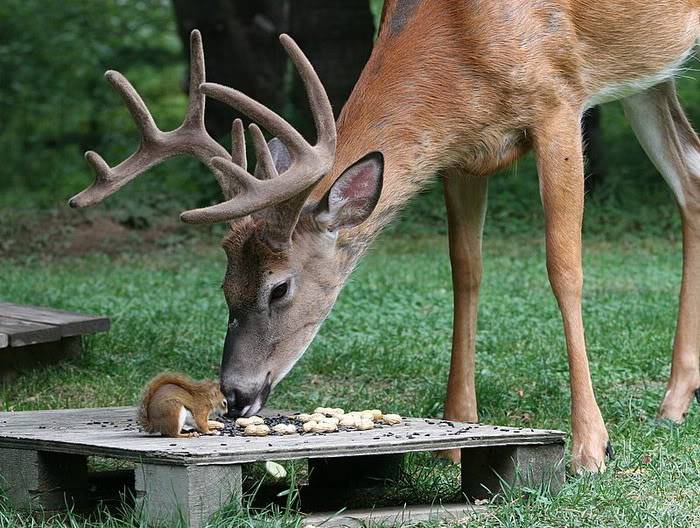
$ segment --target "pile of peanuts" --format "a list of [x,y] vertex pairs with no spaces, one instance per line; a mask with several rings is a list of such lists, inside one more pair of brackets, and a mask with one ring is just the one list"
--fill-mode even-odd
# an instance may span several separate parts
[[[310,414],[303,413],[292,417],[296,421],[301,422],[303,431],[309,433],[327,433],[337,431],[339,426],[357,430],[369,430],[374,428],[376,423],[387,425],[399,425],[402,421],[402,417],[397,414],[385,414],[379,409],[346,412],[340,408],[318,407]],[[297,427],[292,424],[278,424],[270,428],[261,417],[254,416],[249,418],[240,418],[236,420],[236,426],[243,428],[244,436],[267,436],[272,431],[280,435],[297,434]]]
[[257,416],[253,416],[248,418],[240,418],[236,420],[236,425],[240,427],[244,428],[244,435],[249,436],[266,436],[270,433],[270,429],[264,422],[263,418]]

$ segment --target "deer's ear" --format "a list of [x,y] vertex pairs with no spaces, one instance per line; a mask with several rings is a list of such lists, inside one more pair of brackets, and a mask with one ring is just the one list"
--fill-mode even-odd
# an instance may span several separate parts
[[292,157],[286,145],[281,140],[274,136],[268,143],[268,148],[269,148],[276,168],[278,173],[281,174],[287,170],[288,170],[292,162]]
[[377,204],[382,190],[384,161],[381,152],[371,152],[346,169],[336,180],[319,205],[317,216],[319,222],[330,230],[357,226],[369,217]]
[[[281,174],[291,167],[292,159],[291,155],[285,144],[281,140],[275,137],[268,141],[267,143],[273,162],[278,174]],[[254,175],[259,178],[261,177],[260,168],[256,165],[255,173]]]

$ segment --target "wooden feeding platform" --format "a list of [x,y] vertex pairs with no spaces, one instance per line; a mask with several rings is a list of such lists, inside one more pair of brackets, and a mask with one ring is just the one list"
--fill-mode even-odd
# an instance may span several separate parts
[[[87,457],[96,456],[134,461],[135,503],[147,520],[183,519],[186,526],[201,527],[212,513],[232,500],[240,500],[242,485],[242,465],[255,462],[309,459],[312,486],[315,482],[325,490],[353,486],[360,473],[377,473],[382,461],[404,453],[457,448],[462,451],[461,488],[465,499],[486,498],[499,491],[501,482],[534,486],[545,485],[555,492],[564,483],[564,434],[559,431],[513,428],[430,419],[410,418],[395,426],[385,426],[366,431],[341,431],[333,433],[259,437],[233,436],[204,436],[194,439],[174,439],[144,434],[136,424],[134,407],[0,413],[0,472],[11,500],[19,506],[60,508],[72,497],[84,496],[87,479]],[[464,517],[475,510],[467,501],[458,505],[424,505],[351,512],[310,514],[306,522],[328,526],[356,526],[367,520],[411,522],[440,517]]]
[[74,357],[82,351],[82,335],[107,331],[111,325],[107,317],[81,314],[49,308],[23,305],[7,302],[0,302],[0,381],[11,379],[16,370],[41,364],[54,363],[67,357]]

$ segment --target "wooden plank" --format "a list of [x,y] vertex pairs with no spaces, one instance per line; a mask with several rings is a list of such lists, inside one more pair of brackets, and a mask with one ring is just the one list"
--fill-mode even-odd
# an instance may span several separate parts
[[242,468],[238,465],[194,466],[179,466],[144,464],[138,464],[135,471],[136,508],[143,513],[148,526],[163,522],[167,526],[177,526],[181,524],[190,528],[199,528],[205,526],[210,516],[216,511],[233,500],[240,501],[242,493]]
[[311,434],[261,437],[227,436],[208,436],[195,439],[171,439],[140,432],[134,421],[137,412],[133,407],[0,413],[0,447],[10,447],[121,458],[152,463],[183,465],[239,464],[265,460],[280,460],[385,454],[458,448],[510,445],[522,445],[563,444],[563,432],[529,429],[522,429],[421,419],[407,419],[400,425],[392,427],[386,426],[367,431],[346,431],[319,435]]
[[9,337],[7,334],[3,333],[0,332],[0,348],[4,348],[9,346]]
[[73,500],[71,498],[86,490],[87,484],[87,463],[86,456],[40,452],[30,450],[8,449],[0,448],[0,475],[2,479],[2,486],[7,492],[8,496],[16,506],[33,508],[38,506],[47,509],[63,508]]
[[465,522],[478,516],[487,514],[487,507],[468,504],[436,504],[434,505],[406,505],[402,507],[392,507],[334,512],[314,513],[305,517],[302,523],[302,527],[311,526],[321,526],[325,528],[358,528],[376,524],[384,526],[409,526],[421,523],[430,522],[447,526],[448,521],[460,526],[467,526]]
[[110,321],[107,317],[74,313],[66,311],[43,307],[29,306],[6,302],[0,302],[0,316],[27,321],[52,325],[61,327],[62,337],[67,337],[105,331],[109,329],[110,325]]
[[57,341],[61,339],[61,327],[26,321],[5,317],[0,315],[0,332],[6,334],[9,339],[9,347],[15,347],[29,345],[40,343]]
[[506,446],[498,447],[490,446],[462,450],[461,487],[463,495],[469,499],[489,499],[494,495],[504,491],[504,487],[523,486],[536,489],[547,489],[551,493],[558,493],[565,482],[564,444],[547,444],[536,446]]

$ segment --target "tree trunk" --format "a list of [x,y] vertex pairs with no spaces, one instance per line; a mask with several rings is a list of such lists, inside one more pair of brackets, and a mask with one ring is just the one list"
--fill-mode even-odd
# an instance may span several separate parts
[[[202,0],[195,2],[188,0],[172,0],[179,34],[189,57],[189,34],[194,28],[201,31],[205,53],[207,80],[234,87],[273,109],[280,110],[285,102],[284,75],[287,62],[286,54],[278,42],[278,35],[288,29],[289,2],[276,0],[237,1],[227,0]],[[231,108],[211,99],[207,99],[206,126],[215,137],[220,137],[230,131],[232,121],[238,115]]]
[[[297,76],[287,77],[288,58],[278,41],[278,34],[288,32],[305,52],[323,82],[337,116],[354,85],[371,52],[374,29],[368,0],[270,0],[203,0],[199,2],[184,0],[173,0],[179,34],[189,54],[189,32],[197,27],[202,33],[207,69],[207,80],[234,87],[276,111],[292,116],[294,122],[304,130],[312,129],[305,93]],[[221,136],[229,131],[235,112],[219,103],[208,99],[206,123],[212,135]],[[290,94],[295,113],[286,105]]]
[[[370,55],[373,43],[374,23],[368,0],[305,0],[292,3],[290,33],[304,51],[315,68],[326,89],[336,117],[347,99]],[[292,101],[296,109],[304,109],[304,114],[307,118],[303,122],[305,131],[310,132],[313,128],[308,112],[308,106],[304,89],[296,75],[292,93]]]

